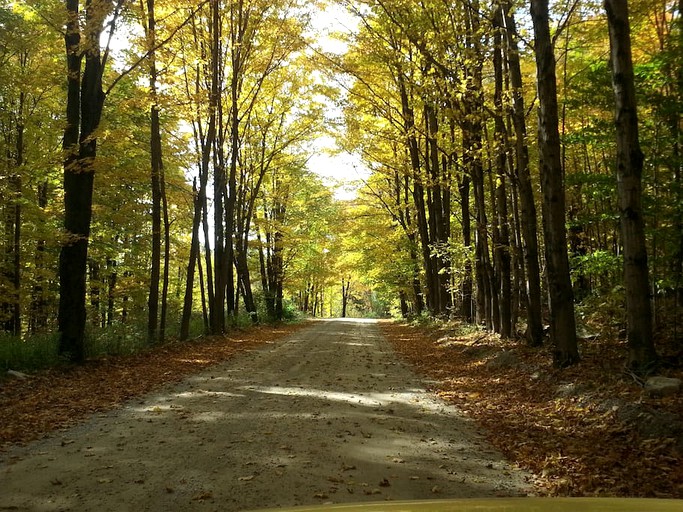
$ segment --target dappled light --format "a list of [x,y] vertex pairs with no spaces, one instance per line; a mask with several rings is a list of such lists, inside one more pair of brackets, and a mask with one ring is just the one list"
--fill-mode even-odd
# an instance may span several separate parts
[[[683,498],[683,73],[683,0],[552,1],[258,0],[0,0],[0,510],[242,510],[334,502],[475,496],[606,495]],[[394,348],[426,375],[415,375]]]
[[[229,511],[311,503],[461,496],[525,495],[530,489],[526,474],[511,467],[488,444],[474,423],[426,392],[421,381],[397,360],[373,323],[352,321],[316,322],[276,344],[264,344],[223,365],[214,366],[182,382],[126,404],[120,410],[107,413],[32,446],[19,455],[4,481],[8,504],[25,502],[26,498],[19,490],[25,477],[32,479],[32,502],[42,504],[71,501],[76,509],[88,502],[82,489],[122,489],[121,493],[108,498],[113,507],[119,498],[155,510],[177,509],[178,504],[204,501]],[[42,468],[34,474],[31,469],[36,462]],[[343,340],[366,340],[348,344]]]

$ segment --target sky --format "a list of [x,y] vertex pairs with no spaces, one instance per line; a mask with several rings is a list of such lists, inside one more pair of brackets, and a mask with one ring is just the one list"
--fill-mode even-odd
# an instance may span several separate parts
[[[323,178],[324,183],[335,191],[335,198],[343,200],[348,200],[356,197],[356,192],[362,181],[369,173],[358,155],[342,150],[337,144],[333,137],[326,135],[320,135],[313,143],[313,152],[308,162],[308,168]],[[339,4],[334,4],[329,6],[312,19],[314,28],[319,34],[316,42],[324,51],[342,54],[346,51],[346,44],[333,36],[335,32],[351,32],[357,29],[358,21]],[[341,117],[341,113],[335,105],[330,103],[326,117],[330,119],[337,119]]]

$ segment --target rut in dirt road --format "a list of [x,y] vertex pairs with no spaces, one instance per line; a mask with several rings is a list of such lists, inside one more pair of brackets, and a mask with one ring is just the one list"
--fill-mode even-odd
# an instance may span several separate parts
[[214,510],[231,511],[317,503],[460,497],[480,497],[524,494],[529,487],[525,473],[510,468],[469,420],[425,391],[421,380],[398,359],[373,322],[354,320],[319,321],[287,338],[236,357],[230,361],[114,411],[94,417],[79,426],[6,454],[0,466],[0,506],[17,510],[159,510]]

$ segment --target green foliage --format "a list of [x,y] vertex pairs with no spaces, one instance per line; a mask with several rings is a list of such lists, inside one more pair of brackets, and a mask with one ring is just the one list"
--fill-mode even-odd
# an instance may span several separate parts
[[21,339],[4,333],[0,333],[0,365],[5,370],[31,370],[44,368],[54,366],[60,362],[57,343],[58,341],[56,334],[43,334],[31,336],[25,339]]
[[625,291],[623,286],[619,285],[612,288],[603,290],[599,293],[590,294],[577,304],[575,309],[577,318],[577,323],[587,327],[589,331],[603,334],[609,338],[616,339],[624,336],[622,331],[626,323],[625,300]]
[[92,358],[115,355],[128,355],[137,353],[149,347],[146,336],[146,325],[141,321],[136,322],[117,322],[105,328],[95,328],[89,327],[86,331],[86,349],[87,357]]
[[573,255],[570,262],[572,270],[572,279],[575,285],[579,279],[587,279],[596,284],[592,287],[596,293],[602,293],[606,287],[619,280],[623,266],[623,258],[607,251],[596,251],[583,255]]

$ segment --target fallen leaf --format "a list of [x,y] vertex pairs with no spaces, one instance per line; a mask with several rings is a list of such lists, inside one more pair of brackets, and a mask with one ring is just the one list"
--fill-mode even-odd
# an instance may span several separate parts
[[202,492],[197,494],[193,496],[192,500],[195,501],[202,501],[213,498],[212,492],[210,491],[204,491]]

